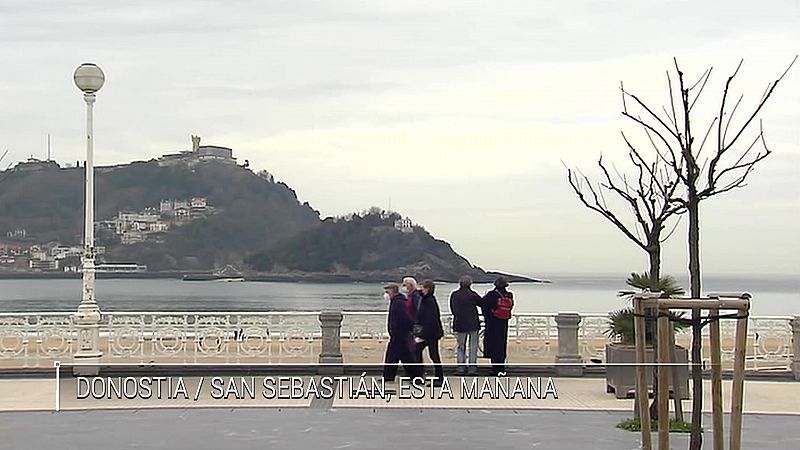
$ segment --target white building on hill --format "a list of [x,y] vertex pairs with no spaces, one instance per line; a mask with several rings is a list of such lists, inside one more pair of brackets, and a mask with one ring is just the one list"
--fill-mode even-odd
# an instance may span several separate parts
[[178,153],[164,155],[158,159],[159,165],[173,165],[183,163],[194,165],[200,162],[215,161],[230,164],[236,164],[236,159],[233,155],[233,150],[227,147],[211,145],[200,145],[200,136],[191,135],[192,145],[191,151],[182,151]]
[[408,233],[413,232],[413,224],[411,220],[407,218],[403,218],[401,219],[397,219],[394,224],[395,229]]

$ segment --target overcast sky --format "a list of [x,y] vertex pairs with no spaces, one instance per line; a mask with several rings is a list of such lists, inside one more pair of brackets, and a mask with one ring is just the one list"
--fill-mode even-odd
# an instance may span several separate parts
[[[785,68],[799,49],[800,2],[794,1],[655,2],[411,1],[214,1],[210,0],[82,1],[0,0],[0,150],[9,149],[8,162],[46,154],[46,134],[51,133],[54,157],[63,163],[83,159],[84,105],[70,75],[84,60],[99,63],[108,77],[96,104],[96,160],[101,164],[128,162],[190,147],[190,134],[202,135],[203,143],[233,147],[240,162],[247,158],[255,169],[265,168],[292,187],[326,217],[390,204],[480,266],[530,274],[579,273],[624,273],[647,269],[647,256],[601,218],[580,205],[565,180],[564,163],[596,175],[593,166],[601,152],[608,161],[625,161],[619,130],[637,133],[620,115],[619,81],[658,107],[668,101],[665,74],[676,55],[692,80],[713,64],[714,71],[704,97],[709,113],[719,101],[724,80],[742,57],[746,61],[733,90],[745,94],[742,113]],[[755,170],[746,189],[710,200],[702,206],[702,262],[706,273],[800,273],[800,66],[794,66],[762,114],[772,155]],[[686,272],[685,218],[664,250],[664,269],[673,274]]]

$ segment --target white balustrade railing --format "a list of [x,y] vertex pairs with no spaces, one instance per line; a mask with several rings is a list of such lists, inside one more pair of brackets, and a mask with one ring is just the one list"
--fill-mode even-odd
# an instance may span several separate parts
[[[211,362],[215,363],[282,362],[292,361],[310,363],[315,361],[319,352],[320,329],[317,312],[252,313],[248,312],[104,312],[100,326],[101,347],[104,362],[147,363],[169,362],[178,363]],[[76,331],[70,313],[0,313],[0,368],[8,366],[10,361],[24,367],[36,367],[51,366],[54,360],[68,361],[76,350]]]
[[[103,361],[139,364],[166,362],[190,363],[315,363],[321,349],[321,331],[318,312],[103,312],[100,332]],[[52,367],[54,360],[69,362],[76,350],[76,332],[71,312],[30,312],[26,313],[0,313],[0,368]],[[509,363],[533,362],[552,363],[558,351],[558,330],[554,314],[515,313],[509,323]],[[792,363],[792,331],[789,316],[749,317],[747,365],[751,369],[787,369]],[[388,339],[385,312],[342,312],[341,345],[345,363],[377,363],[382,361]],[[603,314],[582,314],[578,330],[579,350],[586,364],[602,364],[607,337],[607,316]],[[455,341],[452,331],[452,317],[448,314],[441,316],[446,335],[440,344],[444,360],[455,359]],[[721,321],[723,363],[731,362],[735,321]],[[677,344],[688,347],[691,341],[691,331],[684,330],[676,336]]]

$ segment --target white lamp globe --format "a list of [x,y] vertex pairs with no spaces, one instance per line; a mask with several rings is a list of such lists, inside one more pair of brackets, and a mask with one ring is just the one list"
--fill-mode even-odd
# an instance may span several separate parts
[[102,70],[95,63],[82,63],[75,71],[73,77],[76,86],[82,91],[87,94],[94,93],[101,89],[104,84],[105,76]]

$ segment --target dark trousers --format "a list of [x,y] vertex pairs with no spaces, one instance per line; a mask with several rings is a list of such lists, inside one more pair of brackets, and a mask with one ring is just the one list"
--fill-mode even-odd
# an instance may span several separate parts
[[487,325],[484,335],[484,350],[485,356],[489,357],[492,363],[491,370],[491,374],[496,376],[501,372],[506,372],[505,362],[507,357],[508,322],[499,320]]
[[383,370],[383,378],[387,381],[393,381],[397,374],[398,368],[398,364],[402,362],[405,374],[409,377],[416,377],[419,372],[419,368],[413,364],[418,362],[415,354],[412,350],[412,345],[410,335],[408,339],[403,339],[390,337],[385,356],[385,362]]
[[[435,340],[431,342],[425,341],[416,344],[416,358],[421,364],[423,351],[427,347],[431,361],[434,363],[434,373],[436,378],[442,380],[443,378],[443,370],[439,350],[439,340]],[[424,374],[424,368],[420,365],[420,375]]]
[[491,374],[496,377],[499,373],[504,372],[506,371],[505,366],[505,359],[493,358],[491,358],[492,365],[491,368]]

